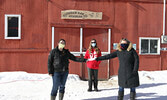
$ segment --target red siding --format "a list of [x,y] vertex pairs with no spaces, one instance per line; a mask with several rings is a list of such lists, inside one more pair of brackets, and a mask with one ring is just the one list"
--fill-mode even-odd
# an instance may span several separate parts
[[162,52],[161,55],[161,69],[163,70],[167,70],[167,52]]
[[[107,43],[108,39],[107,30],[110,27],[112,31],[111,36],[111,52],[115,51],[112,49],[113,43],[118,43],[121,38],[124,37],[128,38],[131,42],[137,44],[137,52],[139,52],[139,37],[155,37],[159,38],[162,34],[163,14],[163,2],[158,0],[149,1],[147,0],[0,0],[0,65],[0,71],[9,71],[20,70],[24,71],[31,72],[47,73],[47,58],[48,54],[51,49],[51,27],[54,26],[55,28],[55,47],[59,38],[65,38],[67,42],[67,47],[72,51],[79,51],[79,33],[81,26],[84,30],[84,41],[83,39],[84,46],[87,50],[89,41],[93,38],[97,39],[99,46],[101,50],[106,52],[108,50]],[[4,14],[21,14],[22,21],[21,24],[21,40],[4,40]],[[161,55],[140,55],[140,70],[167,70],[167,64],[166,59],[167,51],[161,51]],[[61,20],[61,10],[83,10],[99,12],[103,12],[103,20]],[[70,66],[70,73],[77,74],[86,78],[87,76],[86,64],[78,63],[71,61]],[[111,75],[117,74],[119,63],[117,58],[110,60],[109,73]],[[108,71],[107,66],[108,62],[104,61],[100,66],[99,73],[99,77],[103,79],[107,77]],[[167,47],[167,43],[160,46],[163,47]]]
[[[163,4],[159,2],[158,3],[146,2],[116,2],[115,5],[115,21],[112,33],[112,39],[114,43],[119,41],[120,38],[117,37],[124,37],[128,38],[131,42],[137,44],[137,52],[139,52],[139,37],[155,37],[160,38],[162,34],[163,14]],[[167,69],[165,63],[166,65],[165,59],[166,61],[166,56],[163,54],[166,54],[166,51],[161,51],[161,55],[150,55],[152,56],[146,55],[140,55],[140,70],[161,70],[161,69],[165,70]],[[119,65],[118,62],[118,60],[113,60],[113,66],[110,66],[110,70],[111,75],[113,74],[117,74],[117,70]],[[167,45],[165,44],[160,47],[167,47]],[[113,72],[112,70],[113,68]]]
[[2,53],[1,51],[0,55],[0,59],[1,63],[0,61],[0,71],[24,71],[34,73],[46,73],[47,71],[47,63],[43,63],[47,61],[47,59],[48,53],[44,52],[37,52],[39,53],[33,52],[35,53],[31,52],[24,52],[20,53],[10,52]]
[[[2,27],[0,27],[0,44],[1,42],[0,48],[6,49],[8,48],[12,49],[13,48],[26,49],[39,48],[37,49],[43,48],[47,48],[47,28],[48,24],[47,15],[47,4],[46,0],[23,0],[2,0],[4,1],[1,6],[1,10],[0,15],[1,15],[0,22],[2,23],[0,23]],[[4,15],[7,14],[21,14],[21,20],[22,18],[21,25],[21,40],[5,40],[4,37]]]
[[[0,51],[0,71],[13,71],[17,70],[31,72],[38,72],[42,73],[47,72],[47,65],[48,45],[48,14],[48,8],[47,4],[48,4],[47,0],[0,0]],[[4,37],[4,22],[5,14],[21,14],[21,39],[19,40],[5,40]]]
[[[107,1],[103,1],[99,0],[98,1],[90,0],[78,0],[80,1],[74,0],[52,0],[50,1],[48,6],[50,7],[48,8],[49,14],[49,21],[50,23],[67,24],[87,24],[92,25],[90,24],[101,25],[113,25],[114,20],[114,2]],[[85,10],[99,12],[103,12],[103,19],[101,20],[85,20],[87,21],[83,20],[62,20],[61,17],[61,11],[64,10],[70,10],[68,9],[77,10]],[[113,16],[113,17],[109,17],[112,16]]]

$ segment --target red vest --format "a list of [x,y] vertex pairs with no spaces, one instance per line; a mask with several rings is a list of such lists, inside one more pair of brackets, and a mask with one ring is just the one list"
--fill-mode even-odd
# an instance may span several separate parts
[[[89,51],[90,50],[87,50],[84,58],[87,59],[100,57],[101,55],[101,51],[99,51],[98,55],[94,49],[93,48],[90,54]],[[98,69],[99,67],[99,63],[100,65],[101,61],[97,61],[96,60],[92,61],[87,61],[87,67],[91,69]]]

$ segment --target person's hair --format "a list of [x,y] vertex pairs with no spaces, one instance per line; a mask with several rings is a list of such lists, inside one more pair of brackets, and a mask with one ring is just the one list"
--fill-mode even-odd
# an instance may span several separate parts
[[94,40],[96,42],[96,46],[94,48],[97,54],[99,54],[100,51],[97,45],[96,39],[93,39],[92,39],[89,44],[88,51],[89,49],[89,55],[91,52],[93,47],[90,45],[92,44],[91,41]]
[[119,43],[121,44],[122,41],[126,41],[128,45],[130,42],[128,39],[125,38],[122,38]]
[[60,41],[64,41],[66,45],[66,41],[64,39],[60,39],[58,42],[59,44]]
[[122,38],[119,43],[118,42],[117,49],[120,51],[122,51],[120,47],[121,46],[121,42],[124,41],[126,41],[129,46],[128,45],[127,51],[131,51],[130,50],[133,46],[131,42],[127,39],[126,38]]

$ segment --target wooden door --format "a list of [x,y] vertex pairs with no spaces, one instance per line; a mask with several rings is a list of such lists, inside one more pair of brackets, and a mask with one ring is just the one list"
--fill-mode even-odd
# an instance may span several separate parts
[[[56,47],[58,43],[58,41],[61,39],[65,39],[66,41],[66,45],[65,47],[67,50],[68,48],[71,53],[76,52],[78,52],[79,54],[80,50],[80,28],[67,28],[63,27],[59,28],[61,27],[57,28],[55,26],[54,31],[54,47]],[[70,60],[69,69],[69,73],[72,74],[76,74],[80,76],[81,78],[82,76],[81,77],[82,72],[81,74],[82,70],[81,71],[82,67],[82,63],[78,62],[75,62]],[[80,54],[79,55],[80,57]]]
[[[109,53],[110,50],[109,45],[111,44],[108,44],[110,39],[109,38],[110,35],[108,33],[109,30],[105,28],[78,28],[73,27],[69,28],[61,27],[63,28],[58,27],[57,29],[55,26],[54,31],[54,47],[56,47],[59,40],[61,39],[65,39],[66,41],[66,47],[65,47],[67,50],[68,48],[71,53],[76,54],[78,54],[74,56],[78,56],[78,57],[83,54],[84,57],[85,52],[89,45],[89,43],[91,40],[92,39],[96,39],[97,41],[98,46],[103,54],[105,54]],[[80,78],[84,79],[88,79],[88,75],[86,63],[81,63],[70,61],[69,70],[70,74],[76,74],[80,76]],[[109,74],[109,61],[107,60],[101,62],[98,75],[99,75],[99,79],[107,79]],[[81,42],[82,40],[82,44]]]
[[[98,47],[99,47],[103,55],[104,53],[102,52],[108,52],[108,29],[98,28],[83,28],[83,46],[84,50],[83,48],[84,51],[88,49],[89,44],[91,40],[92,39],[96,39]],[[101,79],[107,79],[108,77],[109,72],[108,74],[108,72],[109,68],[108,70],[109,63],[108,65],[109,61],[107,60],[103,61],[102,61],[99,66],[98,78]],[[83,71],[84,69],[83,77],[86,79],[88,79],[88,76],[87,67],[85,63],[84,66]]]

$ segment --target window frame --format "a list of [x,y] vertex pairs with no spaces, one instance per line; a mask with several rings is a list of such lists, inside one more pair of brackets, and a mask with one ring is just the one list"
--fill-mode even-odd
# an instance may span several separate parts
[[[139,54],[142,55],[160,55],[160,38],[148,37],[139,37]],[[141,53],[141,43],[142,39],[145,39],[151,41],[149,40],[157,40],[158,41],[157,46],[157,53],[150,53],[150,50],[149,51],[148,53]],[[148,48],[150,49],[150,43],[149,41],[148,47],[149,46]]]
[[[21,39],[21,15],[19,14],[5,14],[5,37],[3,38],[8,39]],[[8,37],[8,17],[18,17],[18,36],[16,37]]]

